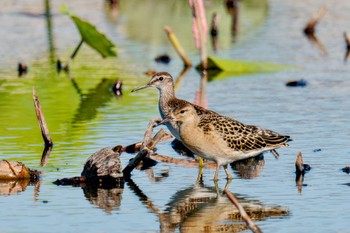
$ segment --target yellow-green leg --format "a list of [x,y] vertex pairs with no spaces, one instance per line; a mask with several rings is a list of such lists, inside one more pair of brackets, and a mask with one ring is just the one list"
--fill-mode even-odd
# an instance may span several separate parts
[[199,166],[199,170],[196,182],[197,184],[201,183],[203,170],[203,167]]
[[225,172],[227,176],[228,181],[229,180],[232,180],[232,177],[230,171],[228,169],[228,165],[226,164],[227,165],[223,165]]
[[198,156],[199,167],[202,168],[204,167],[204,162],[203,158],[199,157]]
[[214,177],[214,181],[217,181],[218,180],[218,176],[219,170],[221,166],[220,167],[217,163],[216,165],[216,169]]

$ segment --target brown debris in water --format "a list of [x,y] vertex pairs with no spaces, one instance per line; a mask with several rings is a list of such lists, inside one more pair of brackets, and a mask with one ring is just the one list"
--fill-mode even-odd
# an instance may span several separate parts
[[0,180],[22,180],[20,179],[36,180],[39,178],[40,172],[36,170],[32,170],[26,167],[23,163],[19,162],[4,160],[0,160]]

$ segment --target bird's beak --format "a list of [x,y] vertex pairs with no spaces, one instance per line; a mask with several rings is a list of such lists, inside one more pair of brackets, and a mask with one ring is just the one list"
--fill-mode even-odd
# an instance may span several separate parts
[[140,86],[132,90],[131,92],[135,92],[142,89],[150,87],[150,85],[149,84],[145,84],[145,85]]

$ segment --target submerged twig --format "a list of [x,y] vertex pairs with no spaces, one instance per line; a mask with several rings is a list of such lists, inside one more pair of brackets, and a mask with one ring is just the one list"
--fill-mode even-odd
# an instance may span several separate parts
[[246,223],[249,228],[250,228],[252,232],[256,233],[260,233],[262,232],[258,226],[253,222],[246,212],[242,206],[234,196],[227,190],[229,189],[225,189],[224,191],[225,193],[233,204],[234,204],[239,211],[242,217]]
[[33,88],[33,99],[37,117],[40,127],[41,131],[45,144],[45,146],[52,146],[53,144],[52,140],[50,136],[48,128],[40,105],[39,99],[34,87]]

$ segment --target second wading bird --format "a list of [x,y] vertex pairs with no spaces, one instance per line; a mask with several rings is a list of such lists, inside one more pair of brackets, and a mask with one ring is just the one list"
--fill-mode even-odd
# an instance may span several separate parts
[[162,123],[170,123],[175,126],[178,135],[183,144],[199,157],[216,162],[216,169],[214,177],[215,182],[218,178],[218,173],[221,166],[223,166],[228,179],[233,179],[227,167],[228,163],[256,156],[266,151],[274,150],[280,147],[284,147],[288,146],[287,142],[292,140],[289,136],[281,135],[271,130],[252,125],[247,125],[231,118],[223,116],[215,112],[197,107],[184,101],[178,101],[167,118],[162,121]]

